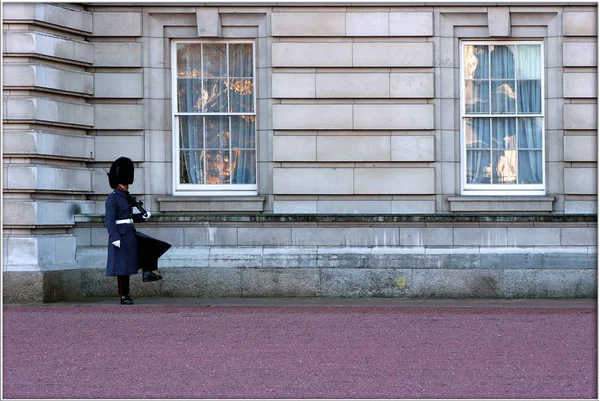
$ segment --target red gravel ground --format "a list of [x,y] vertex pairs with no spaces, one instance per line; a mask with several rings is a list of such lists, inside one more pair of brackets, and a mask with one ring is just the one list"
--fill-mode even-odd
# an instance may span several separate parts
[[345,307],[119,306],[12,306],[4,308],[3,343],[3,398],[136,398],[195,398],[501,398],[596,398],[596,310],[592,308],[441,308]]

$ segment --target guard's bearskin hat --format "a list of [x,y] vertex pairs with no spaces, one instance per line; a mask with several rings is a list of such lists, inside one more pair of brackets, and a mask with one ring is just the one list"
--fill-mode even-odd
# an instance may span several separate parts
[[134,180],[134,166],[132,160],[126,157],[120,157],[113,162],[110,169],[108,173],[110,187],[114,189],[119,184],[132,184]]

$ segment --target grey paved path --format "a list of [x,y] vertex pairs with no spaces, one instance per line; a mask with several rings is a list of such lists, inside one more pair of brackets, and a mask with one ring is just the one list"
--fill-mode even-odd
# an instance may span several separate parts
[[116,305],[115,298],[33,306],[5,305],[3,312],[3,398],[157,399],[340,398],[446,399],[533,398],[597,398],[596,300],[442,300],[348,299],[169,299],[139,298],[133,306]]

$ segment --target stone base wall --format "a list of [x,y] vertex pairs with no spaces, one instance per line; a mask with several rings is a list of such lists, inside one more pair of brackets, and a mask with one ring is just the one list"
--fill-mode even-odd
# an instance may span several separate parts
[[[140,231],[171,243],[172,247],[158,262],[164,280],[143,284],[140,273],[132,279],[132,296],[179,297],[444,297],[452,298],[595,297],[597,284],[596,217],[591,215],[529,216],[384,216],[182,215],[156,213],[151,222],[135,225]],[[75,298],[117,296],[116,278],[105,276],[107,234],[100,216],[76,216],[76,226],[72,234],[77,238],[76,269],[41,272],[4,271],[4,302],[49,302]]]

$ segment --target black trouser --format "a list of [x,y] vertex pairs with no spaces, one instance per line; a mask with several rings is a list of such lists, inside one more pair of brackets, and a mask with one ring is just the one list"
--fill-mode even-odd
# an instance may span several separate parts
[[117,276],[119,295],[122,296],[129,296],[130,286],[130,275],[119,275]]

